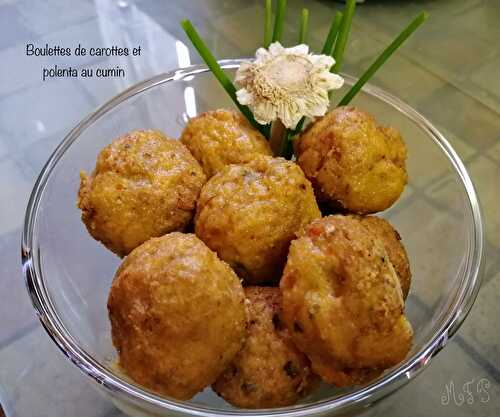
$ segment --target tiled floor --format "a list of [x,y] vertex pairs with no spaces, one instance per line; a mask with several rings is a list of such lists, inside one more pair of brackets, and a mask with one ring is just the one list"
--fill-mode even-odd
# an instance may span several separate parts
[[500,317],[500,306],[497,301],[500,290],[500,271],[498,271],[489,281],[485,283],[482,290],[479,295],[475,306],[469,318],[463,326],[460,333],[462,337],[474,346],[482,356],[488,360],[500,371],[500,347],[498,341],[498,333],[491,330],[491,317]]
[[[486,394],[478,389],[478,384],[485,384],[486,380],[481,381],[484,377],[484,369],[475,361],[457,344],[453,344],[448,347],[442,358],[429,366],[425,373],[417,377],[415,383],[411,383],[402,389],[395,396],[394,400],[387,403],[382,402],[376,416],[409,416],[416,417],[439,416],[470,417],[496,416],[499,410],[499,406],[494,404],[494,398],[500,396],[500,386],[491,382]],[[464,394],[464,385],[468,383],[471,394]],[[451,383],[454,387],[455,395],[451,389]],[[427,379],[430,383],[425,383],[422,379]],[[450,391],[449,397],[447,393],[447,386]]]
[[[262,1],[186,0],[87,0],[70,2],[63,0],[0,0],[0,272],[4,300],[0,304],[0,400],[7,415],[63,417],[77,415],[113,416],[119,413],[86,385],[74,367],[64,359],[37,323],[20,274],[19,243],[25,204],[37,174],[52,151],[72,125],[105,101],[132,84],[178,66],[175,50],[176,39],[188,44],[178,23],[187,16],[192,19],[218,58],[250,56],[261,41]],[[412,16],[425,8],[431,13],[431,18],[415,37],[375,76],[373,83],[400,97],[420,111],[440,128],[466,164],[482,201],[486,236],[485,280],[474,308],[457,336],[422,375],[399,392],[366,412],[366,416],[500,416],[500,343],[498,327],[500,284],[500,85],[498,70],[500,63],[500,2],[493,0],[367,0],[357,11],[344,70],[355,75],[362,72]],[[449,244],[450,237],[444,219],[454,214],[438,204],[446,199],[452,185],[431,158],[415,169],[415,175],[398,207],[388,215],[400,226],[403,237],[414,231],[404,211],[412,206],[426,220],[419,235],[409,238],[410,251],[423,254],[440,266],[432,270],[421,269],[422,273],[440,275],[446,268],[446,259],[439,263],[440,252],[432,249]],[[59,64],[97,67],[116,64],[115,60],[88,57],[83,59],[27,58],[24,53],[27,42],[98,46],[143,44],[144,52],[141,60],[125,59],[119,61],[127,70],[127,79],[110,82],[94,79],[88,81],[64,79],[41,82],[40,67]],[[294,42],[300,10],[305,4],[311,10],[310,43],[313,49],[320,49],[334,9],[342,7],[342,2],[290,0],[285,25],[285,39]],[[413,296],[422,309],[430,308],[438,297],[436,286],[416,284]],[[447,403],[446,394],[452,381],[458,394],[463,393],[463,385],[473,380],[475,389],[473,399],[458,396]],[[486,394],[476,388],[486,380],[489,384]],[[192,50],[191,61],[198,64],[198,56]]]
[[482,178],[476,184],[478,192],[480,196],[484,212],[487,240],[495,247],[500,250],[500,217],[498,212],[499,196],[499,184],[497,179],[498,171],[498,165],[490,159],[485,156],[481,156],[468,164],[469,171],[473,178]]
[[[12,342],[9,348],[3,348],[0,352],[2,364],[2,372],[0,376],[0,383],[4,386],[8,386],[8,400],[6,409],[14,409],[17,416],[53,417],[57,415],[64,416],[86,416],[91,417],[114,416],[113,406],[109,402],[97,395],[89,384],[81,384],[81,376],[76,368],[68,361],[64,359],[54,344],[40,343],[45,336],[41,327],[37,326],[29,333]],[[29,380],[29,387],[25,384]],[[32,350],[35,345],[37,350]],[[29,357],[29,362],[25,359]]]

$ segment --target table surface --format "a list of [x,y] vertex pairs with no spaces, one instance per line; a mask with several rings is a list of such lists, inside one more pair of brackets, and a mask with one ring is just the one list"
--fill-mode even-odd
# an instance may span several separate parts
[[[187,43],[179,25],[181,18],[190,17],[206,38],[218,58],[252,55],[261,38],[262,1],[236,0],[175,1],[129,0],[108,1],[24,0],[0,0],[0,269],[2,288],[0,307],[0,401],[7,416],[65,417],[72,416],[121,416],[120,412],[93,390],[75,367],[63,357],[38,323],[25,289],[20,267],[20,231],[27,199],[35,179],[47,158],[69,129],[86,114],[131,84],[178,66],[189,59],[189,54],[176,53],[176,40]],[[483,207],[486,232],[485,275],[483,285],[471,314],[454,339],[425,372],[397,393],[367,411],[369,416],[496,416],[500,415],[500,334],[498,325],[500,286],[500,216],[498,212],[500,165],[500,3],[496,0],[368,0],[358,7],[349,44],[345,72],[359,74],[407,21],[423,8],[431,12],[431,19],[372,81],[401,97],[428,117],[444,132],[465,163],[477,188]],[[143,47],[141,58],[119,57],[119,64],[126,69],[127,78],[114,80],[61,78],[41,82],[41,67],[55,65],[100,68],[115,67],[117,58],[83,57],[78,58],[26,57],[26,43],[103,46],[118,45]],[[341,2],[290,0],[286,18],[285,38],[294,33],[300,10],[306,3],[311,12],[310,45],[317,50],[326,35],[332,12]],[[446,186],[437,172],[435,178],[424,186],[438,190]],[[473,395],[459,396],[464,387],[476,387],[479,381],[484,390],[471,389]],[[455,388],[455,398],[445,401],[452,384]],[[192,64],[200,61],[191,50]]]

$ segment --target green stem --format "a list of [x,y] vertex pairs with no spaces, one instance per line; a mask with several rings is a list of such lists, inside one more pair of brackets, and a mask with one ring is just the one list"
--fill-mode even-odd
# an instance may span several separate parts
[[302,131],[303,126],[305,122],[306,116],[302,117],[296,126],[292,131],[291,129],[290,136],[292,137],[296,135]]
[[396,38],[378,57],[351,88],[339,103],[339,106],[343,106],[349,104],[356,94],[360,91],[363,86],[376,72],[409,37],[413,33],[415,32],[417,28],[427,20],[428,14],[424,11],[419,14]]
[[306,119],[306,117],[302,117],[294,129],[286,129],[286,132],[281,149],[280,155],[287,159],[291,159],[293,155],[294,151],[293,147],[293,143],[295,139],[295,136],[301,132]]
[[267,50],[271,42],[272,36],[272,0],[266,0],[265,3],[265,17],[264,38],[264,46]]
[[299,39],[299,44],[303,44],[307,43],[309,14],[309,10],[307,8],[303,8],[305,9],[302,9],[301,18],[300,30]]
[[283,124],[280,119],[276,119],[271,126],[271,132],[269,142],[273,155],[277,156],[281,156],[283,151],[283,147],[285,142],[287,138],[288,131]]
[[289,160],[292,158],[294,151],[293,146],[293,142],[292,133],[288,130],[287,130],[283,143],[283,145],[281,151],[281,156]]
[[334,44],[337,37],[340,26],[342,19],[343,14],[341,12],[337,11],[334,16],[332,20],[331,24],[327,38],[325,42],[321,53],[324,55],[332,55],[333,51]]
[[204,42],[201,38],[192,24],[189,20],[182,20],[181,25],[191,42],[216,78],[231,98],[242,114],[248,119],[250,123],[264,135],[267,137],[268,131],[267,127],[257,123],[248,107],[240,104],[237,99],[236,94],[236,88],[221,67]]
[[332,72],[339,73],[342,66],[344,53],[346,46],[355,10],[356,0],[347,0],[347,1],[341,22],[339,32],[333,53],[333,57],[336,61],[334,65],[331,70]]
[[276,13],[272,42],[280,42],[282,37],[283,29],[283,23],[286,6],[286,0],[278,0],[277,13]]

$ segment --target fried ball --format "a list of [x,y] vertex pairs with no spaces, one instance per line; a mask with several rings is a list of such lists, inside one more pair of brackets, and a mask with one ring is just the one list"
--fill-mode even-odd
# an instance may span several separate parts
[[373,213],[387,209],[399,198],[407,181],[407,175],[405,166],[406,156],[406,146],[399,132],[394,129],[379,126],[371,115],[354,107],[340,107],[330,112],[307,128],[300,138],[296,147],[298,162],[307,178],[311,180],[319,200],[329,202],[335,209],[362,214]]
[[94,171],[89,177],[82,171],[78,202],[82,215],[82,219],[91,235],[120,256],[125,256],[133,249],[151,237],[156,237],[174,231],[182,230],[193,217],[197,198],[206,178],[200,166],[183,144],[176,140],[168,138],[158,131],[150,130],[131,132],[117,139],[107,146],[99,153]]
[[320,215],[311,185],[297,164],[282,158],[260,156],[246,165],[231,165],[211,178],[203,188],[198,203],[195,219],[195,232],[210,248],[218,253],[219,257],[229,263],[238,274],[249,284],[260,284],[271,278],[280,277],[286,258],[290,241],[295,237],[295,233]]
[[411,272],[408,257],[405,249],[401,241],[401,237],[388,221],[382,218],[374,216],[362,216],[360,219],[363,225],[369,229],[378,238],[382,241],[390,261],[394,268],[398,276],[402,290],[404,299],[406,299],[410,289],[411,281]]
[[279,288],[267,287],[246,287],[245,292],[248,305],[248,320],[249,326],[246,340],[243,348],[237,355],[231,364],[217,380],[213,386],[214,390],[227,401],[235,406],[245,408],[260,408],[281,407],[293,404],[306,395],[316,386],[318,379],[312,372],[310,368],[310,363],[306,356],[297,349],[291,340],[289,332],[281,321],[281,296]]
[[412,328],[405,316],[403,297],[399,281],[382,243],[356,217],[336,215],[316,220],[304,229],[299,238],[291,243],[288,259],[280,286],[283,297],[283,318],[296,344],[311,360],[313,370],[327,382],[340,386],[365,383],[376,377],[384,370],[402,361],[410,350],[412,339]]
[[246,320],[244,291],[236,274],[194,235],[176,232],[157,238],[152,238],[131,252],[119,268],[112,284],[108,300],[108,309],[112,332],[112,340],[119,354],[119,365],[133,380],[156,392],[182,400],[188,399],[215,381],[218,376],[229,364],[242,346],[245,335]]
[[244,116],[239,112],[223,109],[203,113],[189,121],[182,133],[181,140],[189,149],[201,165],[205,173],[209,178],[229,164],[239,164],[247,162],[253,159],[255,155],[273,155],[268,142],[260,132],[253,128]]

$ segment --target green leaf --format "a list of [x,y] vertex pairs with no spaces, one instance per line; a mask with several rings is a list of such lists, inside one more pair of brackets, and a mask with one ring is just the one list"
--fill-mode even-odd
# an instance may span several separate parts
[[305,7],[303,10],[302,8],[301,19],[299,37],[299,44],[303,44],[307,43],[309,14],[309,10]]
[[304,123],[305,123],[306,118],[304,115],[297,124],[295,128],[290,132],[290,138],[298,134],[302,131]]
[[265,0],[265,17],[264,38],[264,46],[267,50],[271,42],[272,36],[272,0]]
[[287,129],[286,136],[283,141],[282,146],[281,152],[281,156],[289,160],[291,159],[294,153],[292,133]]
[[235,86],[222,69],[215,58],[197,32],[192,23],[188,20],[182,20],[181,25],[189,39],[211,71],[222,86],[226,91],[240,111],[256,129],[258,129],[263,135],[267,137],[268,127],[260,124],[255,120],[252,113],[248,107],[240,104],[237,99]]
[[328,35],[326,39],[321,53],[324,55],[332,55],[333,51],[334,44],[338,34],[343,15],[342,12],[337,11],[334,16],[332,20]]
[[356,0],[347,0],[344,12],[342,18],[339,31],[335,45],[333,56],[336,62],[332,68],[331,71],[336,73],[340,72],[343,63],[343,59],[345,50],[351,27],[353,17],[355,12]]
[[282,37],[283,29],[283,24],[284,16],[286,8],[286,0],[278,0],[277,13],[276,13],[272,42],[280,42]]
[[376,72],[392,55],[416,30],[417,28],[427,20],[428,14],[424,11],[419,14],[395,39],[378,57],[351,88],[339,103],[339,106],[347,105],[361,89],[366,82],[371,79]]

